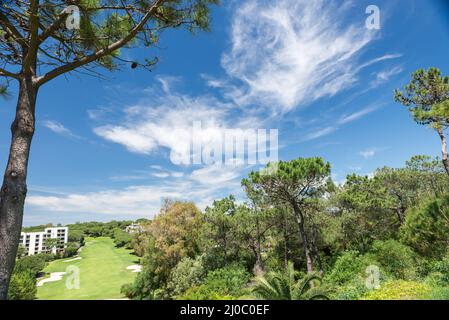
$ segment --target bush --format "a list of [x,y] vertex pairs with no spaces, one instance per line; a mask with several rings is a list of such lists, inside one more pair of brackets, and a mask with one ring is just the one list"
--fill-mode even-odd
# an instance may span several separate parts
[[35,276],[44,269],[48,261],[54,260],[54,256],[50,254],[37,254],[39,255],[26,256],[16,261],[14,272],[19,273],[25,272],[29,272]]
[[428,275],[427,280],[436,286],[445,286],[449,285],[449,256],[445,256],[441,261],[432,262],[434,263],[430,263],[430,268],[429,266],[430,271]]
[[10,284],[8,292],[8,300],[32,300],[36,298],[37,287],[36,286],[36,280],[35,276],[32,272],[28,271],[24,271],[20,272],[14,272],[11,278]]
[[196,259],[192,259],[187,257],[181,260],[171,272],[169,280],[167,284],[167,293],[170,298],[175,298],[185,293],[189,289],[200,284],[205,275],[205,271],[203,265],[202,257],[197,257]]
[[332,269],[329,273],[325,278],[327,282],[340,285],[347,282],[351,281],[355,278],[362,272],[363,268],[363,262],[359,255],[358,251],[345,251],[342,255],[338,257]]
[[382,269],[390,275],[400,279],[412,279],[416,278],[417,271],[416,264],[416,256],[411,248],[395,240],[388,240],[384,241],[375,241],[370,252],[373,256],[374,260],[379,262]]
[[449,197],[431,200],[416,208],[410,209],[400,230],[400,238],[402,242],[408,245],[421,255],[439,259],[445,254],[449,244],[449,239],[447,235],[449,232],[449,224],[445,217],[449,216]]
[[[369,275],[367,272],[367,267],[371,265],[380,266],[379,262],[375,260],[375,256],[371,254],[361,255],[356,251],[346,251],[339,257],[337,259],[332,269],[325,278],[325,281],[336,286],[331,298],[339,300],[353,300],[358,299],[369,290],[366,286],[365,281]],[[379,281],[384,280],[385,275],[381,273],[379,275]]]
[[245,287],[252,277],[243,267],[236,265],[231,266],[209,272],[204,282],[199,286],[188,289],[184,296],[178,297],[182,300],[229,300],[236,299],[248,293]]
[[78,250],[80,246],[79,243],[73,242],[68,242],[66,247],[64,251],[64,258],[66,258],[74,256],[78,253]]
[[112,236],[114,240],[116,247],[122,247],[126,246],[128,248],[132,247],[131,246],[132,236],[128,233],[124,231],[119,228],[117,228],[113,230],[113,234]]
[[385,283],[380,289],[370,291],[362,297],[362,300],[413,300],[426,299],[430,298],[431,288],[427,285],[423,283],[413,282],[415,281],[396,280]]
[[433,288],[429,298],[432,300],[449,300],[449,287],[435,287]]
[[353,281],[344,285],[340,286],[337,287],[335,291],[331,296],[331,299],[340,300],[355,300],[359,299],[369,290],[366,286],[364,282],[361,278],[358,278]]
[[84,232],[81,230],[70,230],[68,237],[68,242],[77,242],[81,245],[80,246],[84,244]]

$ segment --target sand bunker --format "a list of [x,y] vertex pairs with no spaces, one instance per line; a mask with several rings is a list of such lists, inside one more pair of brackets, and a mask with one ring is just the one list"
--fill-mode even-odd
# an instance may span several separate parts
[[140,265],[131,265],[126,268],[128,270],[132,270],[132,272],[141,272],[142,270],[142,266]]
[[42,279],[37,282],[37,286],[39,287],[48,282],[52,282],[62,280],[63,275],[67,274],[65,273],[67,272],[52,272],[54,273],[50,273],[50,276],[51,277]]

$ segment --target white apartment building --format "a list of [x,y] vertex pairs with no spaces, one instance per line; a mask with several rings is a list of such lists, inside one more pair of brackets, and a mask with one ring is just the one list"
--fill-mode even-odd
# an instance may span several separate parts
[[[68,227],[50,227],[41,232],[28,232],[26,233],[22,232],[20,238],[20,244],[24,245],[26,255],[32,255],[40,253],[48,253],[52,252],[54,254],[59,253],[64,251],[65,245],[68,241]],[[59,241],[58,246],[51,248],[46,248],[46,239],[58,239]]]
[[130,225],[125,228],[125,231],[129,233],[135,233],[142,232],[143,230],[142,226],[141,226],[138,224],[133,223],[133,224]]

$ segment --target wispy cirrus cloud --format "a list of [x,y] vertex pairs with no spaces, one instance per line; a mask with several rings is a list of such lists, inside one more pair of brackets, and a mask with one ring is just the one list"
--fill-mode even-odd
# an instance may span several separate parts
[[379,105],[365,107],[360,110],[353,113],[343,115],[338,121],[337,123],[340,125],[347,124],[349,123],[357,120],[377,110],[383,104],[377,104]]
[[395,54],[384,55],[367,62],[359,62],[358,58],[363,49],[377,37],[376,33],[363,27],[362,22],[342,23],[350,5],[342,5],[334,1],[320,0],[315,1],[303,0],[258,1],[248,0],[239,2],[239,6],[235,11],[231,31],[231,50],[223,54],[222,65],[231,79],[239,79],[242,85],[236,86],[225,80],[209,78],[209,85],[216,87],[223,87],[228,96],[239,104],[258,104],[271,108],[276,112],[283,112],[291,110],[296,107],[323,97],[330,97],[356,84],[358,74],[362,69],[372,64],[400,56]]
[[393,77],[403,72],[403,68],[400,66],[396,66],[389,69],[383,70],[377,73],[376,74],[376,78],[371,83],[371,87],[374,88],[378,87],[378,86],[388,82]]
[[360,119],[377,110],[385,104],[383,103],[377,103],[377,104],[365,107],[359,110],[352,113],[342,115],[338,120],[328,126],[314,129],[307,134],[305,136],[304,140],[306,141],[318,139],[333,133],[338,130],[343,126]]
[[310,140],[314,140],[325,136],[330,134],[338,130],[338,127],[336,126],[331,126],[323,128],[314,130],[306,135],[304,139],[306,141]]
[[57,121],[51,120],[46,120],[42,122],[42,125],[55,133],[68,137],[73,138],[79,139],[80,137],[64,126],[64,125]]

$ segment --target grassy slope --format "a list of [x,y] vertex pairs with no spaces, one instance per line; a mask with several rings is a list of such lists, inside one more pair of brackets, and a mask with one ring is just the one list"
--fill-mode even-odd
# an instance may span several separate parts
[[60,281],[45,283],[42,287],[38,287],[38,291],[37,295],[38,299],[115,299],[124,297],[120,293],[120,289],[123,284],[130,283],[134,280],[136,274],[126,269],[127,266],[138,263],[138,258],[130,253],[132,251],[121,248],[115,248],[112,239],[103,237],[99,238],[87,238],[85,246],[80,254],[83,259],[69,262],[63,262],[68,259],[58,260],[50,263],[44,271],[48,273],[53,272],[64,272],[69,265],[80,267],[80,288],[77,290],[70,290],[65,287],[66,275]]

